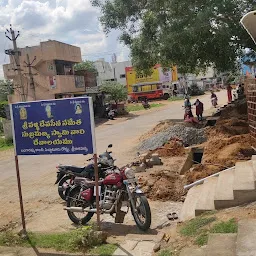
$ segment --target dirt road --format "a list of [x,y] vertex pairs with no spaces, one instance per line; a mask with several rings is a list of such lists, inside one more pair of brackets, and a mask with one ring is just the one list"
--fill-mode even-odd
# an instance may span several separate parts
[[[24,205],[29,228],[33,230],[42,230],[47,231],[60,230],[63,228],[72,227],[66,213],[62,210],[63,206],[57,194],[57,187],[53,185],[55,181],[56,171],[55,167],[58,163],[78,165],[84,165],[86,158],[82,156],[62,155],[53,155],[51,156],[39,156],[19,157],[21,174]],[[134,159],[136,152],[135,147],[138,138],[153,127],[160,121],[166,119],[182,119],[184,111],[182,107],[183,101],[179,101],[168,104],[161,108],[152,110],[141,115],[135,115],[127,120],[122,122],[111,121],[97,127],[96,132],[97,148],[99,153],[105,150],[109,143],[113,143],[113,155],[117,160],[117,165],[125,164]],[[0,217],[0,227],[12,221],[19,221],[19,206],[14,161],[12,151],[0,155]],[[210,95],[205,95],[200,97],[204,104],[206,112],[212,111],[210,99]],[[219,104],[224,104],[227,100],[226,91],[218,92]]]

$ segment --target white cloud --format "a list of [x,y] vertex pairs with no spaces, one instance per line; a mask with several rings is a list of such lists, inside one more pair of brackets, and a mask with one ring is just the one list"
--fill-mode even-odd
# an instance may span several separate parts
[[20,36],[17,42],[19,47],[29,46],[38,44],[42,41],[50,39],[72,44],[80,47],[85,58],[93,60],[104,56],[106,60],[110,60],[113,53],[116,53],[119,61],[123,60],[127,60],[129,52],[127,48],[119,44],[118,39],[119,32],[113,32],[107,37],[104,33],[98,20],[100,14],[98,9],[92,7],[89,0],[0,0],[0,79],[2,76],[2,70],[1,65],[9,60],[3,53],[11,42],[6,43],[5,37],[3,32],[6,27],[8,29],[10,22],[15,30],[20,30]]

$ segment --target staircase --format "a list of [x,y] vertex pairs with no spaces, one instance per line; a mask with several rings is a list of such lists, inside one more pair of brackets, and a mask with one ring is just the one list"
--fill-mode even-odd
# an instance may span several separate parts
[[205,212],[210,211],[232,207],[240,205],[254,201],[256,201],[256,156],[253,156],[251,161],[243,162],[237,162],[234,169],[223,172],[220,173],[218,177],[212,177],[205,180],[203,184],[193,187],[189,190],[180,215],[180,220],[183,221],[189,220]]
[[185,248],[181,251],[180,256],[256,256],[256,220],[243,220],[238,223],[238,234],[210,234],[209,237],[207,246],[203,248],[196,248],[198,249],[190,248]]

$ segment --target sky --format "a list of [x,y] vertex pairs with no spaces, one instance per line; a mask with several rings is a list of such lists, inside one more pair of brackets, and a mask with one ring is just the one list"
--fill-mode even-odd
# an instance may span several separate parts
[[83,59],[95,60],[103,57],[107,61],[111,61],[111,56],[115,53],[117,56],[117,61],[124,61],[129,59],[129,49],[120,43],[118,39],[120,31],[113,31],[106,36],[99,21],[100,13],[99,9],[91,6],[90,0],[0,0],[0,78],[3,78],[2,64],[9,63],[9,59],[3,50],[12,48],[12,42],[7,39],[4,33],[11,23],[13,29],[20,32],[20,36],[17,40],[18,47],[38,45],[41,41],[56,40],[81,47],[82,54]]

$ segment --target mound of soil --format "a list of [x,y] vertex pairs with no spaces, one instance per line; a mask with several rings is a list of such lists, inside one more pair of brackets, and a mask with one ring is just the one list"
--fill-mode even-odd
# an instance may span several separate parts
[[185,155],[185,150],[181,142],[175,140],[171,140],[162,147],[156,150],[155,153],[158,153],[160,157],[166,157],[177,156],[181,156]]
[[238,135],[230,137],[215,137],[208,140],[205,144],[204,153],[202,161],[202,164],[194,166],[190,171],[186,173],[186,178],[187,176],[188,183],[192,183],[195,181],[208,176],[215,173],[228,168],[234,166],[237,161],[250,160],[252,155],[254,151],[251,147],[251,141],[250,134],[245,134],[241,135]]
[[249,126],[247,121],[242,119],[234,118],[229,118],[231,119],[219,120],[218,120],[215,127],[213,127],[209,130],[208,137],[212,138],[220,135],[220,134],[228,137],[245,134],[248,134],[249,132]]
[[247,116],[247,103],[246,99],[242,99],[244,100],[239,100],[239,101],[232,105],[227,106],[224,110],[222,110],[221,114],[220,119],[227,119],[231,117],[235,117],[239,118]]
[[186,182],[185,178],[180,176],[179,173],[175,172],[162,171],[154,174],[152,172],[151,177],[150,179],[142,181],[141,185],[143,188],[143,190],[149,199],[153,200],[168,201],[166,200],[177,201],[181,201],[186,192],[184,191],[183,186],[184,186]]

